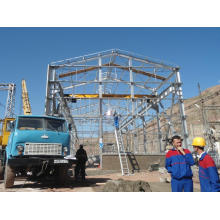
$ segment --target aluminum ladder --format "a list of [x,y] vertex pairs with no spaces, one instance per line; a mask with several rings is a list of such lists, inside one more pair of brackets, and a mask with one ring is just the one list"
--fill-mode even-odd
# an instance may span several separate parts
[[121,131],[119,129],[115,128],[115,134],[116,140],[118,151],[119,156],[120,164],[122,175],[130,175],[129,168],[128,164],[127,155],[124,149],[124,147]]

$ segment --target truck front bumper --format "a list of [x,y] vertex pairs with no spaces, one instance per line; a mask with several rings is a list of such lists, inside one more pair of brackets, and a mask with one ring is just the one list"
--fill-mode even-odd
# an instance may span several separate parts
[[47,162],[48,166],[65,166],[70,167],[77,162],[75,161],[77,160],[70,159],[66,159],[62,157],[63,158],[57,157],[59,158],[35,157],[27,157],[29,158],[23,157],[16,157],[8,159],[8,164],[12,167],[27,167],[40,166],[44,163]]

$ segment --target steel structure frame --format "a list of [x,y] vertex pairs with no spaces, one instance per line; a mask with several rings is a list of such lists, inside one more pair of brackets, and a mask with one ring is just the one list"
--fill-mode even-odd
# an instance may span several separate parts
[[[114,130],[112,113],[116,112],[120,117],[120,128],[124,136],[127,151],[135,153],[164,153],[166,142],[171,135],[176,134],[181,135],[184,140],[184,146],[188,147],[188,134],[184,109],[182,89],[182,85],[180,77],[179,67],[175,65],[166,63],[158,60],[118,49],[115,49],[82,56],[53,62],[48,65],[46,90],[45,111],[45,115],[62,114],[61,99],[65,100],[67,104],[64,108],[68,108],[69,116],[74,121],[75,131],[78,134],[79,142],[88,142],[88,145],[93,145],[92,142],[96,139],[95,145],[101,146],[99,152],[101,157],[108,145],[112,148],[109,152],[113,153],[115,148],[115,140],[112,136]],[[178,115],[173,118],[173,109],[178,103]],[[151,143],[157,150],[149,151]],[[110,142],[105,138],[111,135]]]
[[7,100],[6,99],[5,113],[4,117],[7,118],[12,118],[14,117],[15,103],[15,95],[16,87],[14,83],[0,83],[0,91],[3,90],[4,90],[8,91]]

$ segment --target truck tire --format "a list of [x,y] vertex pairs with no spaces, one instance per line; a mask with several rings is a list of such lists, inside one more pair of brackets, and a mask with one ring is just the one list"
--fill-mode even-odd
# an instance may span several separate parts
[[1,159],[0,162],[0,180],[3,180],[4,178],[4,171]]
[[67,182],[68,178],[68,167],[62,166],[64,167],[58,167],[57,170],[57,179],[56,179],[58,184],[65,184]]
[[13,186],[14,185],[15,177],[15,173],[14,169],[12,169],[10,165],[7,164],[5,168],[4,184],[5,189],[6,188],[9,188]]

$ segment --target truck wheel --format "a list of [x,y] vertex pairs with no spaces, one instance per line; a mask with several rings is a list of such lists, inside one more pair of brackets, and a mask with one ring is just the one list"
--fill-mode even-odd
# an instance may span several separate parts
[[68,179],[68,168],[66,167],[58,167],[57,170],[57,182],[58,184],[62,184],[66,183],[66,182]]
[[14,185],[15,177],[15,173],[14,169],[11,168],[10,165],[7,164],[5,168],[4,184],[5,188],[9,188],[13,186]]
[[4,171],[1,159],[0,162],[0,180],[3,180],[4,178]]

